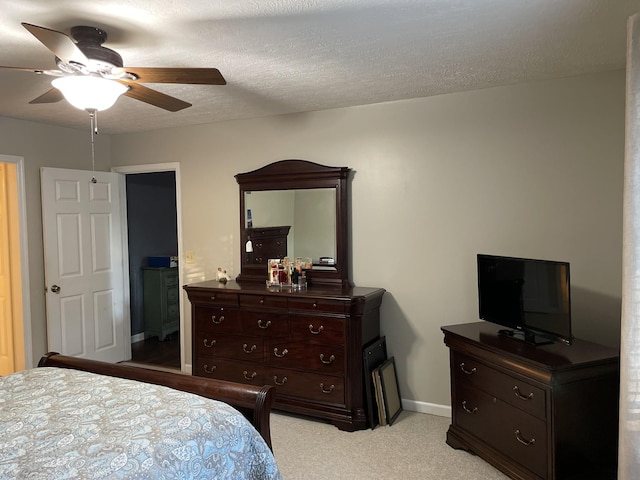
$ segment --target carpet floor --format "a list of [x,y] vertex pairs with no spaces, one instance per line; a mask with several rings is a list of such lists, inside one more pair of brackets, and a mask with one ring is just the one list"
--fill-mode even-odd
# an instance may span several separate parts
[[446,433],[450,423],[448,418],[407,411],[403,411],[393,425],[353,432],[343,432],[330,424],[275,412],[271,416],[272,443],[274,455],[285,480],[362,480],[366,479],[417,480],[509,480],[506,476],[478,457],[467,452],[453,449],[445,443]]

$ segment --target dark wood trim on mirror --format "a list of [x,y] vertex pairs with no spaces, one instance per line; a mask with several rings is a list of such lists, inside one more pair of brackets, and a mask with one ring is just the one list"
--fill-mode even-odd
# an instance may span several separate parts
[[290,159],[275,162],[253,171],[237,174],[235,177],[239,185],[240,203],[240,235],[241,271],[236,280],[240,282],[259,282],[264,284],[267,279],[267,266],[250,265],[245,254],[245,245],[248,239],[245,217],[245,192],[258,191],[327,188],[336,188],[336,247],[335,270],[311,270],[307,276],[309,285],[331,287],[351,287],[348,256],[348,184],[351,170],[347,167],[331,167],[303,160]]

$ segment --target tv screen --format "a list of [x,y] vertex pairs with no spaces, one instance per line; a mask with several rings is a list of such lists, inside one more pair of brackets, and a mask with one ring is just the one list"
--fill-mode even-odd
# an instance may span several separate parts
[[546,343],[553,340],[561,340],[567,343],[571,342],[570,270],[568,262],[530,259],[477,254],[479,309],[479,315],[481,319],[498,324],[508,328],[499,332],[533,343]]

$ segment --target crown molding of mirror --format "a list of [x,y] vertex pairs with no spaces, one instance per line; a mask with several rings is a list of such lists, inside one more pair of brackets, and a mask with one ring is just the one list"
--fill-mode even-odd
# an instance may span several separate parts
[[[313,267],[307,273],[307,281],[310,287],[351,287],[348,253],[348,186],[351,170],[347,167],[335,167],[322,165],[304,160],[290,159],[275,162],[253,171],[237,174],[235,177],[239,185],[240,203],[240,235],[241,271],[235,281],[244,282],[265,283],[268,278],[268,260],[280,256],[268,256],[278,253],[288,257],[293,261],[295,257],[312,258]],[[260,200],[252,205],[250,195],[260,193]],[[273,202],[264,199],[271,196]],[[272,192],[265,196],[263,192]],[[335,211],[331,206],[335,202]]]

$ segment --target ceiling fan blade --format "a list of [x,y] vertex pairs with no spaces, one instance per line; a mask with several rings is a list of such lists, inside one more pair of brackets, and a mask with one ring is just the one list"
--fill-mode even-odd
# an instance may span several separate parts
[[32,72],[32,73],[41,74],[52,76],[61,76],[65,75],[63,71],[58,70],[36,69],[32,68],[28,68],[8,66],[0,66],[0,68],[5,69],[10,69],[14,70]]
[[23,22],[22,25],[59,58],[66,63],[78,63],[84,65],[88,65],[88,59],[69,36],[61,32]]
[[114,74],[127,72],[136,75],[138,82],[151,83],[197,84],[206,85],[225,85],[226,81],[218,69],[214,68],[183,68],[139,67],[126,67],[122,68],[114,69]]
[[124,95],[160,108],[173,112],[175,112],[191,106],[193,105],[191,104],[149,88],[137,83],[122,81],[119,82],[129,87],[129,89]]
[[29,102],[31,104],[54,103],[60,101],[64,98],[62,92],[56,88],[52,88],[40,96],[34,99]]

